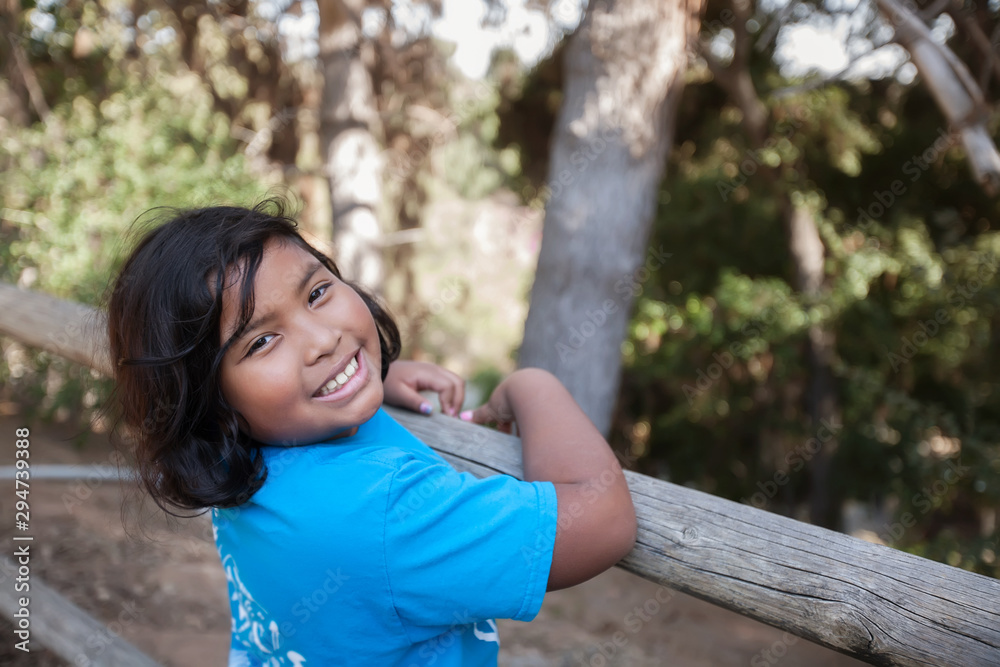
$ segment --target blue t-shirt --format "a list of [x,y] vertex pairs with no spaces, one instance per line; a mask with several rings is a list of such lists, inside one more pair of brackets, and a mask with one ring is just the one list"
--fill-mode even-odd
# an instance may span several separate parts
[[557,522],[555,486],[548,482],[524,482],[503,474],[481,479],[457,471],[380,409],[355,435],[314,446],[262,448],[269,475],[263,487],[242,507],[212,510],[215,540],[228,581],[232,621],[230,666],[398,665],[402,667],[496,665],[499,643],[494,617],[529,621],[538,613],[547,585]]

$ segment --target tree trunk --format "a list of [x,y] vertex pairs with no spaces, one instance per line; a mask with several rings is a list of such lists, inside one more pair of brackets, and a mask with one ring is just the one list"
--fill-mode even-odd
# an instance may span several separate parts
[[17,45],[21,7],[17,0],[0,0],[0,117],[9,124],[18,127],[25,127],[31,122],[27,91],[20,73],[15,62],[14,51]]
[[379,143],[376,137],[380,124],[373,93],[372,80],[362,57],[360,18],[364,3],[359,0],[319,0],[320,24],[319,61],[324,79],[320,118],[320,134],[325,157],[324,168],[330,184],[336,263],[346,277],[374,291],[380,291],[384,275],[381,247],[381,231],[376,214],[382,193],[382,168]]
[[699,23],[703,0],[605,0],[590,3],[579,29],[571,38],[564,56],[565,80],[564,99],[554,131],[544,232],[520,356],[520,365],[546,368],[558,376],[601,432],[608,434],[620,380],[621,347],[633,300],[652,271],[668,260],[670,249],[646,247],[667,154],[672,141],[674,120],[687,64],[687,50]]
[[[829,439],[822,439],[822,446],[809,461],[810,486],[809,507],[811,523],[839,530],[840,506],[830,487],[830,461],[839,444],[838,436],[839,430],[838,403],[831,365],[835,349],[835,335],[820,324],[809,326],[806,353],[809,370],[809,382],[806,399],[807,411],[811,418],[813,435],[825,429],[829,434]],[[787,201],[784,207],[786,211],[786,229],[789,236],[789,248],[796,270],[796,289],[809,300],[818,301],[822,294],[824,275],[825,247],[820,237],[812,212],[807,208]]]
[[[814,434],[826,428],[831,435],[809,461],[810,486],[809,507],[811,523],[827,527],[839,525],[839,505],[830,488],[830,460],[838,445],[838,403],[831,365],[835,347],[835,335],[819,324],[809,326],[805,355],[809,370],[806,405]],[[704,48],[702,54],[710,68],[717,83],[740,109],[743,115],[742,123],[750,143],[757,151],[765,147],[769,134],[769,114],[755,87],[750,71],[751,40],[746,27],[752,15],[749,2],[737,0],[732,3],[734,42],[734,54],[730,66],[724,67]],[[825,249],[812,214],[807,207],[793,203],[788,191],[780,185],[777,170],[765,164],[759,164],[759,171],[780,211],[789,243],[789,252],[795,269],[794,288],[807,299],[815,301],[823,296]]]
[[3,119],[16,126],[24,127],[33,122],[28,107],[34,111],[38,120],[44,121],[50,112],[38,80],[20,40],[20,24],[21,16],[20,3],[10,0],[3,0],[0,4],[0,111]]

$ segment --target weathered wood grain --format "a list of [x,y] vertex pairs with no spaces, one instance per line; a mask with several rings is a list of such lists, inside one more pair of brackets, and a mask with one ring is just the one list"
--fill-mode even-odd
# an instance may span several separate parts
[[[638,545],[619,565],[642,577],[682,591],[873,664],[896,665],[951,665],[963,667],[1000,665],[1000,581],[952,567],[629,471],[627,476],[639,520]],[[521,462],[518,439],[441,416],[427,417],[392,409],[393,416],[457,467],[481,475],[496,472],[520,476]]]
[[[69,665],[88,665],[92,667],[158,667],[159,664],[116,633],[142,613],[141,605],[133,605],[123,609],[119,616],[118,626],[109,628],[43,582],[37,573],[30,573],[30,591],[16,593],[13,584],[18,575],[18,566],[6,557],[0,556],[0,612],[10,619],[20,608],[18,597],[29,597],[30,640],[27,647],[34,653],[41,644],[66,660]],[[13,644],[21,640],[15,636],[4,640]],[[21,542],[15,544],[24,545],[31,542]]]
[[[953,665],[957,667],[1000,666],[1000,581],[907,554],[629,471],[628,478],[639,521],[638,545],[619,565],[626,570],[876,665]],[[95,356],[103,342],[86,338],[98,332],[95,313],[45,296],[0,286],[0,331],[23,341],[55,344],[51,331],[76,332],[52,351],[106,370],[106,362]],[[394,417],[458,468],[480,476],[499,473],[521,476],[521,453],[518,438],[439,415],[427,417],[390,408]],[[34,308],[34,317],[16,323],[10,314]],[[26,305],[14,309],[12,299]]]
[[14,286],[0,282],[0,334],[6,334],[32,347],[42,349],[109,374],[104,331],[104,320],[96,310],[83,305],[62,300],[43,293],[18,289]]

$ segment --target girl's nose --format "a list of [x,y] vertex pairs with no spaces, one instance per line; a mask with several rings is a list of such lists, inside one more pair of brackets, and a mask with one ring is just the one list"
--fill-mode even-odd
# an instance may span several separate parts
[[302,332],[307,363],[311,364],[335,354],[342,335],[341,329],[317,316],[307,317]]

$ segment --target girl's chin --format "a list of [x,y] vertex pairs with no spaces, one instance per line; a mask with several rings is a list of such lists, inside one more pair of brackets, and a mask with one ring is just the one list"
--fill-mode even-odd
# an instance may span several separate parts
[[339,428],[319,437],[315,435],[304,436],[289,436],[277,438],[271,438],[264,440],[259,440],[262,444],[273,447],[296,447],[309,446],[340,439],[351,436],[357,432],[358,426],[352,425]]
[[317,444],[329,441],[341,439],[354,435],[357,431],[360,425],[366,423],[373,418],[382,404],[382,396],[381,385],[379,382],[377,401],[373,400],[370,405],[367,405],[362,414],[358,415],[356,419],[352,420],[357,422],[349,426],[340,427],[319,438],[312,437],[308,443],[304,442],[301,444]]
[[355,426],[345,427],[336,431],[325,438],[322,441],[339,439],[352,436],[357,432],[359,426]]

